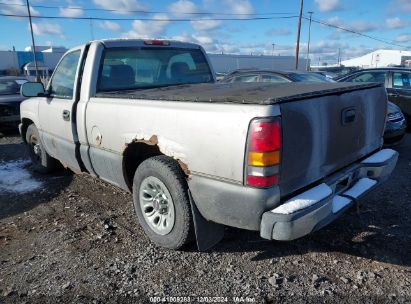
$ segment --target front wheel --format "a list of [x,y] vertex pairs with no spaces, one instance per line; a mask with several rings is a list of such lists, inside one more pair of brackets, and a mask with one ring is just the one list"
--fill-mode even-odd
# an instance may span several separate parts
[[34,171],[44,174],[49,173],[55,170],[58,166],[57,161],[48,154],[45,149],[40,139],[38,130],[34,124],[32,124],[27,128],[26,135],[26,140],[28,151],[29,156],[32,162]]
[[160,246],[172,249],[179,249],[191,241],[194,235],[193,221],[188,193],[188,187],[183,173],[178,164],[172,159],[166,156],[156,156],[146,160],[137,168],[133,182],[133,195],[134,207],[138,217],[140,224],[148,237],[155,243]]

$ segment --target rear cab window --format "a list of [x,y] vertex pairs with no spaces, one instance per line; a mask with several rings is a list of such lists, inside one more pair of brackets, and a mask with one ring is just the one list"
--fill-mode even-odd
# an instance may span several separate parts
[[101,63],[99,77],[97,92],[104,92],[142,89],[183,84],[205,83],[214,81],[212,74],[207,61],[201,50],[195,49],[141,47],[139,48],[110,48],[105,50]]
[[377,72],[366,72],[358,74],[349,79],[348,80],[348,81],[355,82],[372,82],[385,83],[387,75],[387,71],[379,71]]

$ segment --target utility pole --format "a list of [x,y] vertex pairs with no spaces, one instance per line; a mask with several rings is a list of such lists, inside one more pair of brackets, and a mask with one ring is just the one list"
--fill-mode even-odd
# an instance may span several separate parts
[[338,56],[337,63],[339,67],[341,64],[340,49],[339,47],[338,49]]
[[276,43],[272,43],[272,56],[274,56],[275,44]]
[[297,40],[296,48],[295,53],[295,70],[298,70],[298,65],[299,57],[298,59],[299,53],[299,48],[300,38],[301,26],[301,22],[303,6],[303,0],[300,0],[300,10],[298,22]]
[[310,69],[310,62],[309,58],[310,52],[310,48],[311,30],[312,16],[313,12],[311,11],[309,11],[308,14],[310,15],[309,20],[309,27],[308,40],[307,51],[306,66],[306,70],[309,71]]
[[37,60],[36,55],[36,50],[35,46],[33,30],[32,23],[30,8],[29,4],[29,0],[26,0],[27,7],[29,19],[30,28],[31,32],[32,46],[33,57],[35,66],[36,78],[36,82],[38,82],[40,81],[39,76]]

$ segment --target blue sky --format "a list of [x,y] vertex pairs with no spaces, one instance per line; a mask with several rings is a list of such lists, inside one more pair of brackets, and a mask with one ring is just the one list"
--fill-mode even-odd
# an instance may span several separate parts
[[[298,15],[299,0],[190,0],[161,0],[157,1],[139,0],[31,0],[32,13],[37,16],[94,17],[102,18],[135,19],[127,21],[91,20],[34,19],[34,27],[36,44],[71,47],[93,39],[120,37],[140,38],[147,37],[169,38],[200,43],[211,53],[269,54],[273,52],[273,42],[275,55],[291,55],[294,51],[297,27],[297,19],[243,20],[252,17],[274,17]],[[315,64],[319,61],[336,62],[339,48],[343,59],[351,58],[381,48],[411,49],[411,0],[305,0],[303,13],[306,17],[309,11],[314,11],[312,18],[391,42],[387,44],[336,29],[313,23],[311,33],[311,58]],[[18,51],[31,44],[27,18],[20,18],[0,16],[0,49],[10,50],[14,46]],[[27,15],[24,0],[0,0],[0,14]],[[303,19],[301,37],[301,52],[305,56],[308,35],[308,21]],[[177,22],[172,19],[194,19],[195,21]],[[239,20],[209,20],[214,18],[235,18]],[[132,13],[128,11],[144,11],[153,13]],[[147,20],[143,22],[144,17],[161,21]],[[186,14],[189,13],[211,13],[215,14]],[[103,10],[98,11],[88,10],[94,8]],[[49,5],[56,8],[44,8]]]

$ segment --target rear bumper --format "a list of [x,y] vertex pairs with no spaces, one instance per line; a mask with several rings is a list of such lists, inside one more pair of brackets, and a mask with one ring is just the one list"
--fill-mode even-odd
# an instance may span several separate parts
[[288,200],[283,204],[273,209],[263,213],[260,228],[260,233],[261,237],[271,240],[291,240],[299,238],[319,229],[325,226],[333,221],[359,199],[383,182],[387,180],[395,167],[398,157],[398,153],[390,149],[385,149],[376,153],[359,163],[330,177],[321,184],[306,191]]

